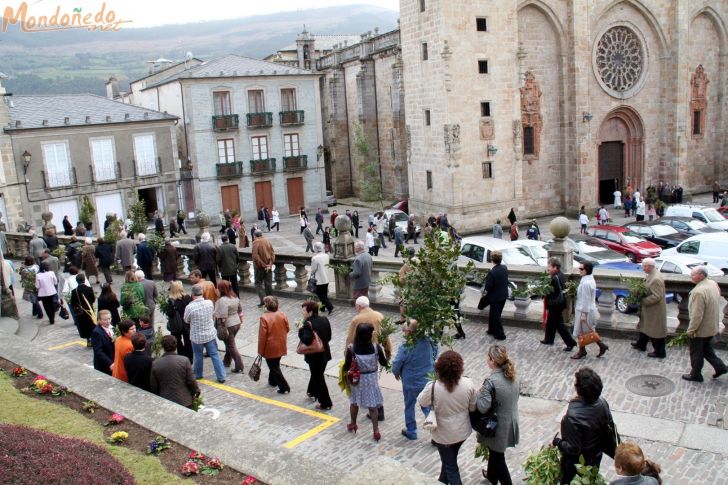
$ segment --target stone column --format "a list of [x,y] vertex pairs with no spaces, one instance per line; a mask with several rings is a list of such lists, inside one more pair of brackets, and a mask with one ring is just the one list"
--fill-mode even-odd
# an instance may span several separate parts
[[600,315],[597,321],[598,326],[603,326],[612,327],[612,316],[614,311],[615,299],[614,292],[610,289],[602,289],[598,304],[598,308]]
[[[689,299],[689,293],[679,293],[680,301],[678,305],[678,325],[676,329],[676,332],[686,331],[689,325],[689,311],[688,307]],[[728,311],[728,305],[726,305],[726,311]]]
[[294,273],[296,284],[295,292],[302,293],[307,289],[308,271],[306,268],[305,264],[295,264],[295,271]]
[[368,297],[371,302],[377,302],[379,297],[380,292],[382,287],[381,283],[379,279],[379,272],[373,270],[371,274],[371,279],[369,287],[369,295]]
[[248,286],[252,284],[250,276],[250,264],[248,260],[244,260],[239,263],[238,268],[238,274],[240,281],[240,286]]
[[274,279],[278,290],[282,290],[287,289],[286,279],[286,269],[284,263],[276,263],[274,266]]
[[550,225],[550,230],[554,237],[554,241],[551,245],[548,251],[549,257],[556,257],[561,261],[562,267],[562,272],[566,274],[570,273],[573,267],[573,251],[564,244],[564,240],[568,235],[570,231],[570,224],[567,218],[561,216],[553,219]]

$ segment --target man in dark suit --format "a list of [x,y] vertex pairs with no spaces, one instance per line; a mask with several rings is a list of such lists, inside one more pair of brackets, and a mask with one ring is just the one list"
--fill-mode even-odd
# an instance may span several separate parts
[[185,357],[176,354],[177,343],[176,338],[170,335],[166,335],[161,342],[165,353],[153,362],[150,377],[150,383],[151,391],[164,398],[186,407],[191,407],[194,399],[200,392],[189,360]]
[[147,243],[145,234],[137,234],[138,243],[136,255],[137,263],[143,272],[146,278],[150,280],[152,279],[153,263],[155,254],[155,250]]
[[216,286],[217,271],[216,260],[217,251],[216,248],[211,242],[211,238],[209,233],[206,232],[201,235],[201,242],[194,246],[192,259],[199,269],[203,277],[207,277]]
[[144,334],[138,332],[133,335],[131,339],[134,350],[128,353],[124,356],[124,364],[128,377],[128,383],[149,392],[150,390],[150,374],[153,362],[153,358],[146,354],[145,349],[147,345],[147,340]]
[[114,343],[112,339],[113,334],[110,328],[110,324],[112,319],[110,311],[106,310],[99,310],[97,318],[97,325],[91,333],[91,339],[94,354],[93,363],[94,369],[102,372],[111,375],[111,371],[110,367],[114,360]]
[[77,326],[80,337],[87,340],[87,347],[93,347],[90,338],[95,326],[92,318],[93,308],[95,297],[93,290],[89,285],[84,273],[78,273],[75,277],[78,284],[76,288],[71,291],[71,299],[70,304],[76,317]]
[[566,283],[566,279],[561,270],[561,261],[557,258],[551,258],[548,260],[547,271],[551,278],[551,293],[545,296],[547,311],[547,315],[544,340],[540,341],[541,344],[550,345],[554,345],[555,335],[557,331],[566,345],[563,350],[569,352],[576,346],[576,342],[564,323],[563,314],[566,304],[564,292]]
[[237,294],[239,295],[238,277],[237,278],[239,257],[236,246],[230,242],[227,235],[221,237],[222,243],[217,249],[217,264],[219,268],[222,279],[229,281],[233,290]]
[[491,261],[494,265],[492,269],[488,272],[485,283],[485,290],[488,303],[490,307],[488,333],[498,340],[505,340],[506,338],[501,320],[501,316],[503,308],[508,297],[508,271],[506,266],[501,264],[502,260],[502,253],[494,250],[491,254]]

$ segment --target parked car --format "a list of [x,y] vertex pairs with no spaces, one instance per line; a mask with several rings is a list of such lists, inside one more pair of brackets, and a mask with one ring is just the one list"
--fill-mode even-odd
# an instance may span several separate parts
[[395,209],[400,210],[408,214],[409,214],[408,205],[408,198],[403,198],[405,199],[401,199],[388,207],[386,208],[391,209]]
[[717,232],[721,230],[712,228],[700,220],[691,217],[673,216],[667,216],[659,219],[660,222],[669,225],[678,231],[689,236],[706,233]]
[[667,207],[665,212],[665,216],[676,216],[691,217],[702,221],[710,227],[728,232],[728,220],[714,208],[705,206],[689,205],[672,205]]
[[[385,209],[384,214],[384,233],[389,235],[389,222],[390,218],[394,219],[396,226],[400,227],[406,235],[407,231],[408,219],[409,217],[404,211],[396,209]],[[415,225],[417,235],[419,236],[421,232],[421,228],[419,224]]]
[[630,222],[622,226],[636,233],[641,237],[658,245],[663,248],[674,247],[690,236],[681,233],[671,226],[658,221],[644,221]]
[[717,212],[721,214],[724,218],[728,219],[728,206],[721,206],[716,209]]
[[522,253],[537,262],[539,266],[546,267],[548,259],[548,252],[545,246],[547,243],[543,241],[524,239],[520,239],[512,242],[520,247]]
[[326,190],[326,198],[327,206],[333,206],[337,205],[337,198],[332,194],[334,193],[330,190]]
[[[573,257],[576,262],[590,262],[595,266],[612,262],[629,262],[629,259],[621,253],[611,250],[602,242],[599,239],[586,236],[580,234],[576,234],[564,239],[565,246],[573,251]],[[544,247],[545,250],[549,250],[553,240],[549,240]]]
[[[615,308],[621,313],[627,314],[637,311],[639,307],[638,305],[631,305],[626,302],[629,295],[629,290],[622,288],[612,289],[615,296]],[[628,262],[623,262],[619,263],[608,263],[594,269],[610,269],[633,274],[627,276],[642,276],[643,274],[641,265]],[[666,303],[671,303],[674,299],[674,293],[666,293]],[[602,291],[597,287],[596,294],[596,299],[598,301]]]
[[728,234],[721,232],[716,233],[702,234],[690,237],[676,247],[668,249],[663,252],[663,256],[670,256],[678,254],[693,256],[701,260],[712,264],[718,267],[726,275],[728,275]]
[[655,258],[660,255],[661,249],[659,246],[642,238],[637,234],[623,227],[608,225],[598,225],[588,228],[588,234],[599,239],[611,249],[626,255],[631,262],[641,262],[644,258],[649,257]]
[[486,236],[474,236],[461,239],[461,255],[458,260],[461,262],[473,261],[479,263],[491,262],[491,251],[500,250],[503,256],[503,264],[508,265],[539,265],[536,261],[522,252],[520,247],[512,242]]
[[698,266],[705,266],[708,272],[709,277],[723,276],[721,269],[714,265],[692,256],[682,254],[666,255],[663,253],[659,258],[655,259],[657,269],[662,273],[675,274],[690,275],[692,269]]

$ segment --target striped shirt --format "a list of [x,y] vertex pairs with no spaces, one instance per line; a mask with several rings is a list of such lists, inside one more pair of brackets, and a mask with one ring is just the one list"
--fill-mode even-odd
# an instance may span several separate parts
[[213,303],[200,297],[198,297],[186,306],[184,316],[184,321],[190,325],[190,338],[193,344],[204,344],[217,338],[217,333],[214,326],[213,313]]

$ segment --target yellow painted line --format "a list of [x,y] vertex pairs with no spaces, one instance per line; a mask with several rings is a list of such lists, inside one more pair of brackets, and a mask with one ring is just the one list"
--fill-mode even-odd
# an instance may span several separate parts
[[333,419],[328,420],[322,423],[310,430],[295,438],[287,443],[283,445],[284,448],[291,449],[310,438],[332,426],[340,420],[337,417],[335,420]]
[[77,341],[67,342],[67,343],[48,348],[47,350],[52,351],[58,350],[77,345],[84,347],[88,346],[87,345],[86,341],[82,340],[75,340]]
[[288,442],[283,445],[286,448],[291,449],[332,426],[341,420],[339,418],[288,403],[250,393],[230,386],[205,379],[201,379],[196,382],[203,384],[243,397],[267,404],[299,413],[322,420],[324,422]]

